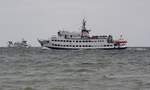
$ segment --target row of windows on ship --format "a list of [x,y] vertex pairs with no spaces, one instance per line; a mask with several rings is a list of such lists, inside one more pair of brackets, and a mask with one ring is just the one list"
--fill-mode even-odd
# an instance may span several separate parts
[[56,44],[52,44],[52,46],[56,46],[67,47],[112,47],[114,45],[64,45]]
[[53,40],[51,41],[60,42],[104,42],[104,40],[97,40],[93,41],[89,40]]

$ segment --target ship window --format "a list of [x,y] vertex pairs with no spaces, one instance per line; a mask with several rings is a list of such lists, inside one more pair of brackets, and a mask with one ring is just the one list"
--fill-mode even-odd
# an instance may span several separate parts
[[106,46],[109,47],[109,45]]
[[75,45],[72,46],[75,47]]
[[78,47],[78,45],[75,46]]
[[103,46],[106,47],[106,45]]
[[53,39],[52,41],[54,41]]
[[68,47],[70,45],[65,45]]
[[72,42],[71,39],[70,42]]
[[72,46],[70,45],[69,45],[70,47]]
[[79,42],[81,42],[80,40]]
[[117,44],[114,44],[114,46],[117,46]]
[[78,42],[77,40],[76,42]]

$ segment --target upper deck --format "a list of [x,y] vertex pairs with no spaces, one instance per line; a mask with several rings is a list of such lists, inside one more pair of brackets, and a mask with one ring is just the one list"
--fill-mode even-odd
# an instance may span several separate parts
[[99,35],[91,36],[90,33],[91,30],[88,30],[86,27],[86,23],[85,19],[83,19],[81,32],[76,32],[62,31],[58,31],[57,36],[53,36],[52,39],[52,40],[57,39],[74,39],[72,40],[77,39],[108,39],[109,37],[113,38],[112,37],[111,35]]

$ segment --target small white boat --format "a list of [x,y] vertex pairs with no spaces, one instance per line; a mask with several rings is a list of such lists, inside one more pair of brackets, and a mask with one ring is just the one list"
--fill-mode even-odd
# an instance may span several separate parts
[[22,40],[23,41],[19,42],[8,41],[8,47],[21,47],[28,48],[32,46],[28,44],[26,40],[22,39]]

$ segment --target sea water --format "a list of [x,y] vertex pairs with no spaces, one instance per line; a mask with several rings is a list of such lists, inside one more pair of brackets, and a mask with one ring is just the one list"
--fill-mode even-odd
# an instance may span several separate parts
[[57,50],[53,49],[47,50],[43,50],[40,48],[0,48],[0,90],[150,90],[150,48],[130,48],[122,50],[98,50],[100,49],[94,50]]

